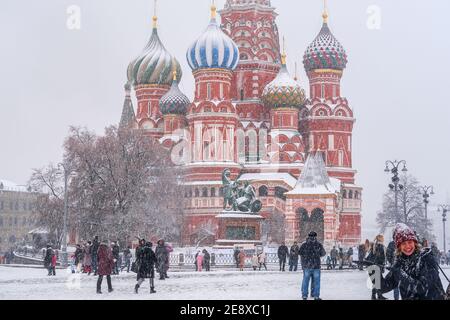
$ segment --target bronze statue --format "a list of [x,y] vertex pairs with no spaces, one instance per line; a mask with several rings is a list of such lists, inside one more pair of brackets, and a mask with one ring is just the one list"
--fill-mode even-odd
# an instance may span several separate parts
[[222,174],[223,192],[224,198],[224,202],[223,209],[229,211],[239,211],[245,213],[256,213],[260,211],[262,207],[262,203],[256,197],[256,191],[254,187],[247,181],[244,182],[244,186],[242,186],[240,182],[232,181],[230,177],[231,173],[229,169],[225,169]]

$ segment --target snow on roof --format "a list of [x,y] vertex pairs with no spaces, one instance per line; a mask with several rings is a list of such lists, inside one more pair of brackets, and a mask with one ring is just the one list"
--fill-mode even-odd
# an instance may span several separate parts
[[13,182],[6,180],[0,179],[0,190],[10,191],[27,192],[27,187],[25,186],[19,185]]
[[300,194],[334,194],[340,190],[340,181],[337,179],[330,179],[327,172],[322,156],[318,152],[314,155],[310,154],[307,159],[305,165],[297,182],[294,189],[286,193],[287,194],[295,195]]
[[296,184],[296,180],[291,174],[287,173],[274,172],[272,173],[246,173],[241,176],[238,180],[249,181],[282,181],[289,185],[292,189]]

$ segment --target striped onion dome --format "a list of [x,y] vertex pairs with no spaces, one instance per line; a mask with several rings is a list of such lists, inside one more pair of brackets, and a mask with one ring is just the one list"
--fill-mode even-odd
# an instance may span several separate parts
[[235,69],[239,61],[239,51],[237,46],[232,39],[223,32],[216,21],[216,10],[215,6],[212,6],[211,11],[211,20],[206,30],[189,48],[186,55],[188,63],[193,71],[204,68],[217,68],[233,70]]
[[178,114],[185,115],[190,102],[189,98],[184,94],[181,91],[178,86],[177,73],[178,72],[174,71],[173,81],[170,89],[160,100],[160,109],[162,114]]
[[315,40],[310,44],[306,50],[303,61],[305,69],[308,72],[315,69],[323,69],[344,70],[347,63],[347,56],[344,48],[334,36],[329,29],[327,21],[328,16],[325,12],[323,16],[324,19],[323,26]]
[[287,69],[286,62],[286,55],[282,54],[282,66],[276,78],[265,87],[262,94],[262,99],[265,105],[272,108],[277,108],[300,107],[305,103],[306,97],[305,92],[296,80],[291,77]]
[[148,84],[169,85],[172,83],[172,70],[176,69],[180,79],[181,79],[182,73],[181,67],[179,63],[166,49],[159,38],[156,25],[157,18],[153,16],[153,21],[154,21],[152,34],[148,43],[141,54],[129,64],[127,73],[129,82],[135,86]]

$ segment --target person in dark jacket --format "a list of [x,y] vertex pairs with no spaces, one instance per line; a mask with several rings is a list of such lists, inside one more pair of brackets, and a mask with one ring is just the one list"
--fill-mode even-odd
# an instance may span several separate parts
[[75,265],[78,273],[82,271],[83,254],[83,250],[80,244],[77,244],[76,247],[76,249],[74,253],[75,259]]
[[[395,231],[393,234],[393,238],[394,240],[389,243],[386,250],[386,259],[390,267],[392,267],[394,263],[395,259],[396,248],[395,241]],[[399,300],[400,296],[399,288],[397,287],[393,289],[394,293],[394,300]]]
[[339,270],[342,270],[343,268],[345,255],[343,251],[343,248],[339,248],[339,252],[338,255],[340,263]]
[[127,273],[129,273],[131,265],[131,260],[132,256],[131,252],[131,248],[129,245],[123,252],[123,257],[125,261],[125,263],[121,268],[120,270],[123,271],[123,269],[127,268]]
[[334,245],[333,248],[330,252],[330,256],[332,265],[332,267],[334,270],[337,264],[338,252],[338,251]]
[[[372,277],[376,271],[372,269],[378,266],[379,274],[384,274],[384,268],[386,260],[384,241],[384,236],[380,234],[376,236],[376,237],[372,245],[368,256],[366,260],[371,263],[372,268],[370,268],[369,272],[369,276]],[[377,295],[379,300],[387,300],[382,294],[381,289],[374,287],[372,289],[372,300],[377,300]]]
[[439,267],[434,258],[430,248],[420,249],[417,238],[413,230],[404,224],[397,224],[395,231],[396,256],[393,266],[384,279],[381,275],[381,289],[383,293],[388,292],[399,286],[400,293],[402,300],[441,300],[445,299],[445,293],[439,275]]
[[111,244],[112,254],[115,261],[114,262],[114,266],[113,273],[114,275],[118,275],[119,273],[119,267],[120,253],[120,249],[119,245],[116,242],[112,242]]
[[[358,268],[359,270],[363,270],[363,262],[365,258],[367,252],[366,249],[366,245],[364,244],[360,244],[358,247]],[[369,241],[367,240],[366,240],[367,242]]]
[[92,260],[92,267],[95,277],[97,274],[97,262],[98,260],[97,255],[100,243],[99,242],[98,236],[95,236],[92,242],[91,250]]
[[350,247],[349,248],[347,251],[347,259],[349,264],[349,268],[353,268],[353,249],[354,248]]
[[240,251],[240,250],[236,248],[235,249],[233,254],[234,260],[235,258],[236,267],[239,268],[239,256],[238,258]]
[[160,280],[165,280],[165,278],[169,278],[167,276],[168,263],[169,253],[165,245],[165,241],[162,239],[157,241],[157,246],[155,252],[157,260],[157,266],[158,272],[160,275]]
[[103,278],[103,275],[107,277],[108,293],[113,291],[111,280],[111,274],[113,270],[115,264],[111,249],[106,242],[102,242],[99,247],[97,257],[98,267],[98,271],[97,292],[98,294],[102,294],[101,290],[101,286]]
[[204,249],[202,250],[203,256],[203,262],[205,269],[205,271],[210,271],[210,263],[211,257],[209,253],[206,249]]
[[299,247],[296,241],[292,246],[291,246],[289,254],[289,271],[297,271],[298,265],[299,251]]
[[289,254],[289,250],[285,244],[284,241],[281,246],[278,249],[278,250],[277,254],[279,259],[280,271],[285,271],[285,268],[286,260]]
[[317,239],[317,233],[313,231],[309,233],[306,242],[302,244],[299,250],[303,272],[304,272],[302,284],[302,296],[303,300],[306,300],[308,296],[308,290],[311,278],[313,283],[312,295],[315,300],[320,300],[320,283],[321,261],[321,257],[327,255],[323,246]]
[[54,252],[51,246],[52,245],[47,245],[44,260],[44,266],[47,270],[48,272],[48,276],[51,276],[52,274],[53,269],[52,266],[52,258],[54,254]]
[[[155,272],[154,267],[157,261],[156,256],[152,249],[152,242],[146,242],[144,246],[140,248],[137,252],[136,261],[138,273],[137,271],[137,283],[135,287],[135,293],[137,294],[139,288],[145,280],[147,278],[149,278],[150,286],[150,293],[157,293],[154,289],[154,280]],[[142,241],[145,242],[145,240]]]

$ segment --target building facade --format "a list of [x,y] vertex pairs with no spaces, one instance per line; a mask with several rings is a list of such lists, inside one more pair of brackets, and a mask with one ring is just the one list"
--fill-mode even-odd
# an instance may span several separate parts
[[[356,170],[352,167],[352,131],[355,120],[347,99],[341,96],[340,84],[347,62],[347,56],[343,47],[333,35],[328,24],[328,13],[324,10],[322,29],[305,52],[303,60],[309,83],[309,96],[305,92],[297,78],[290,75],[286,65],[287,56],[281,47],[276,19],[277,15],[269,0],[227,0],[225,6],[220,12],[221,20],[219,24],[215,5],[211,6],[211,20],[206,28],[187,50],[186,57],[195,79],[194,98],[192,102],[177,88],[183,74],[179,62],[165,48],[157,33],[157,17],[153,17],[153,29],[151,37],[143,52],[129,64],[125,99],[120,126],[141,129],[172,151],[172,160],[183,167],[185,174],[185,213],[182,237],[183,244],[193,244],[202,236],[209,245],[217,241],[218,227],[216,215],[223,210],[223,202],[221,174],[226,167],[241,181],[249,181],[254,185],[263,204],[262,214],[265,218],[262,227],[263,241],[287,242],[302,241],[309,230],[315,230],[328,247],[335,244],[356,245],[361,241],[361,187],[355,183]],[[136,114],[130,97],[133,87],[138,106]]]
[[33,211],[36,199],[36,194],[29,192],[25,187],[16,185],[17,184],[4,180],[0,180],[0,253],[5,252],[14,247],[18,244],[25,240],[26,242],[31,241],[31,235],[29,235],[29,231],[33,229],[35,224],[35,218]]

